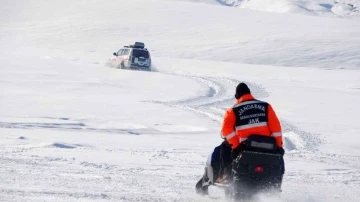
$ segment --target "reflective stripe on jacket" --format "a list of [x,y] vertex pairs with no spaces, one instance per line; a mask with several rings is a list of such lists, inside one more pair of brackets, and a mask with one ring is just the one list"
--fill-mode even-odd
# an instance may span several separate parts
[[222,127],[222,136],[226,138],[229,143],[231,144],[233,149],[237,147],[240,143],[246,140],[249,135],[254,134],[262,135],[267,136],[271,136],[275,137],[276,141],[278,147],[283,147],[283,141],[281,127],[280,123],[271,105],[265,102],[257,100],[250,94],[246,94],[239,99],[234,106],[226,111],[223,122]]

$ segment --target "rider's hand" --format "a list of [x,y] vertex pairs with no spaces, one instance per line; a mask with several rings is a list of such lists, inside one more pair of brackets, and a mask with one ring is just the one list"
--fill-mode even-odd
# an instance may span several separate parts
[[281,147],[280,148],[279,146],[278,151],[281,155],[284,155],[285,154],[285,150]]
[[231,155],[234,160],[235,159],[236,159],[242,150],[242,145],[239,145],[239,146],[233,149],[232,148]]
[[236,150],[232,150],[231,153],[231,155],[232,159],[236,159],[239,154]]

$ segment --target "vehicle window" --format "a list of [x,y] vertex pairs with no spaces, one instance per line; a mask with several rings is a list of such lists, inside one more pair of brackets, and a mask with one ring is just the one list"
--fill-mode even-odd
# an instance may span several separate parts
[[134,49],[133,52],[133,57],[140,57],[149,58],[149,52],[144,50],[142,50]]
[[117,53],[117,54],[119,57],[122,53],[124,49],[120,49]]
[[125,49],[122,54],[124,55],[128,55],[130,51],[130,49]]

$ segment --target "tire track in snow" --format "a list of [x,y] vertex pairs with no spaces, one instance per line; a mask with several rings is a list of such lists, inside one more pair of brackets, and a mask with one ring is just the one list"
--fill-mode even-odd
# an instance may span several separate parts
[[[168,73],[162,73],[165,74],[193,79],[198,81],[208,87],[203,92],[203,93],[197,96],[179,100],[167,102],[157,101],[146,101],[153,103],[162,104],[170,107],[174,107],[194,112],[194,113],[199,114],[217,122],[221,122],[225,111],[228,108],[234,104],[234,94],[236,86],[241,82],[246,82],[255,98],[260,99],[268,97],[269,95],[265,88],[260,85],[251,82],[222,77],[209,77],[180,74]],[[288,151],[300,150],[305,151],[316,151],[318,147],[323,141],[319,134],[315,134],[301,130],[291,123],[291,122],[281,119],[282,129],[283,127],[285,149]]]
[[[196,80],[208,87],[201,93],[203,94],[197,96],[179,100],[167,102],[157,101],[151,100],[146,102],[161,104],[172,107],[180,108],[186,110],[199,114],[218,122],[222,120],[225,110],[230,106],[234,105],[234,94],[237,84],[244,81],[222,77],[208,77],[176,74],[164,73],[166,74],[188,78]],[[251,89],[253,94],[258,97],[267,97],[268,93],[264,88],[256,84],[250,82],[246,82]]]
[[284,144],[287,151],[293,151],[298,150],[305,151],[309,151],[316,152],[318,148],[324,141],[321,135],[308,132],[300,129],[291,123],[285,120],[281,120],[282,128],[284,135]]

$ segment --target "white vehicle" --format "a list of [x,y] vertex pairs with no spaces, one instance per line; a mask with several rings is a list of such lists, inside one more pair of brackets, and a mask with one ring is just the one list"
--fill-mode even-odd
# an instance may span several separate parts
[[141,42],[135,42],[134,45],[125,46],[118,51],[113,53],[114,56],[109,59],[108,64],[111,68],[112,67],[123,69],[129,69],[144,70],[151,71],[151,61],[150,52],[145,48],[145,44]]

